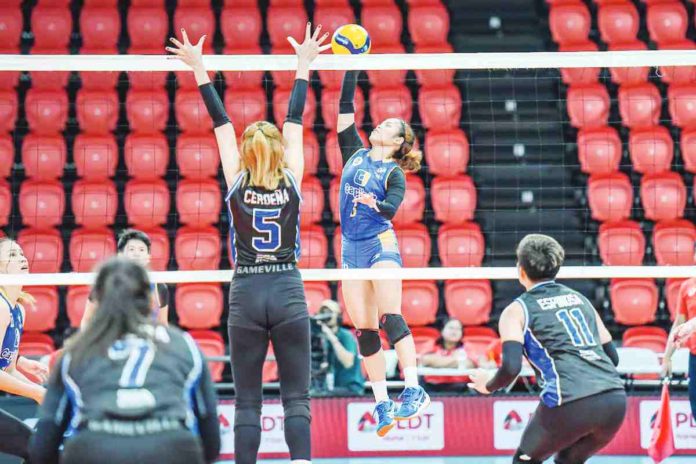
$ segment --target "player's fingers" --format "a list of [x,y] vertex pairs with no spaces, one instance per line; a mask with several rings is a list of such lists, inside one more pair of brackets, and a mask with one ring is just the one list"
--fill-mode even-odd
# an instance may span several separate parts
[[181,29],[183,40],[184,40],[184,44],[189,45],[191,44],[189,40],[188,36],[184,28]]
[[329,44],[322,46],[318,49],[320,53],[327,50],[331,48],[331,45]]
[[322,26],[320,23],[319,25],[317,25],[312,36],[312,40],[314,40],[316,41],[318,37],[320,32],[321,32]]
[[289,36],[287,38],[288,41],[296,51],[299,46],[299,45],[295,39],[293,37]]
[[320,45],[324,42],[325,42],[328,37],[329,37],[329,33],[327,31],[326,33],[322,35],[320,39],[317,41],[318,45]]
[[200,47],[202,48],[204,42],[207,37],[205,34],[199,39],[199,40],[197,44],[196,43],[196,47]]
[[185,46],[175,37],[171,37],[170,40],[174,45],[179,48],[183,48]]
[[175,55],[182,55],[185,53],[180,49],[179,49],[171,47],[165,47],[165,50]]
[[311,37],[311,22],[308,22],[306,26],[305,36],[304,40],[306,41],[310,39]]

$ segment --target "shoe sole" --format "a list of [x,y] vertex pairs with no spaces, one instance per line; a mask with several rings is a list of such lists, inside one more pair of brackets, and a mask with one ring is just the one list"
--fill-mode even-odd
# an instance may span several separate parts
[[377,430],[377,435],[381,438],[382,438],[388,434],[391,429],[396,425],[396,421],[393,421],[392,423],[381,428]]
[[426,398],[422,405],[419,408],[413,415],[407,417],[403,417],[396,415],[395,416],[395,421],[404,421],[409,420],[413,418],[418,417],[430,406],[431,402],[431,400],[428,394],[426,392]]

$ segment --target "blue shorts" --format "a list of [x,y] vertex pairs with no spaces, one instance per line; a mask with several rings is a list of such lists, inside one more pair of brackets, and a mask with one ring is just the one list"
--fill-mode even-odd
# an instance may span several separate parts
[[352,240],[343,236],[341,254],[343,268],[370,268],[376,263],[382,261],[393,261],[402,267],[402,261],[398,246],[397,238],[393,229],[389,229],[374,237],[358,240]]

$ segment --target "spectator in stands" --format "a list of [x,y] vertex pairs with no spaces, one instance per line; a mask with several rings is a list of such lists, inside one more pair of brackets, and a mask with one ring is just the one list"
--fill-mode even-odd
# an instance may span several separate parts
[[[117,244],[118,254],[134,261],[146,268],[149,266],[151,258],[151,241],[148,235],[140,230],[132,229],[126,229],[119,236]],[[164,325],[168,325],[169,301],[169,292],[166,284],[159,283],[157,284],[151,284],[152,288],[151,296],[152,300],[152,309],[151,314],[153,319]],[[84,314],[80,325],[80,329],[84,329],[87,323],[93,316],[96,306],[94,291],[93,289],[87,300]]]
[[107,462],[111,464],[142,463],[197,464],[215,462],[220,452],[220,432],[217,411],[217,400],[206,362],[190,335],[178,329],[155,324],[151,318],[151,287],[146,270],[132,260],[116,257],[106,262],[100,269],[94,286],[97,308],[90,323],[69,341],[51,376],[36,431],[29,448],[30,462],[34,464],[59,463],[59,449],[65,435],[72,436],[65,443],[60,462],[86,464]]
[[329,346],[328,350],[329,368],[328,376],[333,379],[333,389],[330,384],[328,388],[337,394],[347,394],[362,395],[364,391],[364,384],[365,380],[361,370],[357,341],[351,332],[342,326],[342,314],[338,302],[331,300],[324,300],[317,314],[331,317],[324,322],[319,322]]

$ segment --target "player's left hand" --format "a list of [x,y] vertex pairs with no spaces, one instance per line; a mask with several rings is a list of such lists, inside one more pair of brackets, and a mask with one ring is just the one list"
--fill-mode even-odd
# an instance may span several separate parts
[[492,372],[488,370],[480,369],[476,369],[470,376],[471,381],[468,386],[482,394],[487,395],[492,393],[486,388],[487,384],[492,377]]
[[21,370],[30,374],[40,379],[43,384],[47,381],[49,371],[47,366],[42,363],[38,361],[32,360],[22,356],[17,360],[17,365]]
[[371,208],[376,210],[377,208],[377,201],[374,195],[368,193],[364,193],[360,196],[353,199],[354,203],[360,203],[366,205]]
[[307,22],[304,40],[300,45],[293,37],[287,37],[287,39],[295,51],[299,61],[309,64],[322,52],[330,48],[331,44],[322,45],[323,43],[329,36],[328,32],[319,37],[322,27],[321,25],[317,26],[313,34],[311,31],[311,23]]
[[678,347],[683,346],[690,337],[696,330],[696,318],[689,321],[676,328],[673,334],[674,340],[674,344]]

